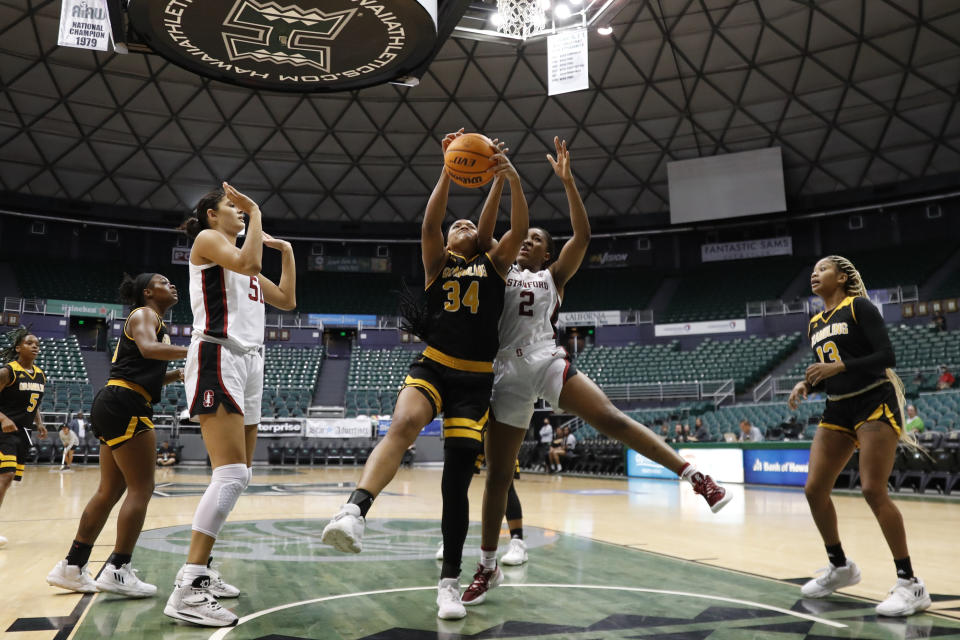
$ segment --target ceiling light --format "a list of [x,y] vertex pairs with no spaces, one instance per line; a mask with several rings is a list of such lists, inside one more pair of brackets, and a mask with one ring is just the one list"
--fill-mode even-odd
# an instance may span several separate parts
[[549,10],[551,6],[551,1],[549,0],[540,0],[540,6],[545,10]]
[[602,26],[597,28],[597,33],[600,35],[607,36],[612,34],[613,30],[611,26]]
[[559,4],[554,10],[555,16],[561,20],[569,18],[571,14],[570,8],[565,4]]
[[575,5],[579,5],[582,4],[583,0],[570,0],[571,4]]
[[493,26],[499,27],[503,22],[503,18],[499,12],[496,12],[491,15],[490,21]]

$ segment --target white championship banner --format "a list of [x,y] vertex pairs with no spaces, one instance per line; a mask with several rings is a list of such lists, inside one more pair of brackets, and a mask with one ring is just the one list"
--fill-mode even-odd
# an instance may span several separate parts
[[359,417],[357,418],[335,418],[307,419],[305,437],[310,438],[354,438],[373,437],[373,424],[369,417]]
[[112,33],[106,0],[63,0],[62,6],[58,41],[58,45],[92,50],[107,51]]
[[746,332],[746,319],[734,319],[732,320],[723,320],[683,323],[665,324],[657,324],[654,328],[656,337],[667,337],[674,336],[731,333]]
[[792,255],[792,237],[788,236],[734,242],[705,244],[701,246],[702,262],[712,262],[784,255]]
[[548,37],[548,95],[555,95],[589,88],[588,61],[588,41],[586,29],[571,29]]

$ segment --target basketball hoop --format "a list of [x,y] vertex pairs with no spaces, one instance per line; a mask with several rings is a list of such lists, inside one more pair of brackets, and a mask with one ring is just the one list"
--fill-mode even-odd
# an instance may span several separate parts
[[546,16],[543,0],[497,0],[497,8],[501,23],[497,27],[497,31],[506,35],[525,39],[546,29]]

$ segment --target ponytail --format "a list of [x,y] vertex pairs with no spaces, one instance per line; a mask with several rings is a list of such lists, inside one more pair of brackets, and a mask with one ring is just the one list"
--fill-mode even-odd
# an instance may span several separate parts
[[193,216],[184,221],[178,228],[184,231],[191,239],[195,239],[201,231],[210,228],[207,213],[208,209],[217,209],[219,203],[225,195],[225,191],[220,186],[205,194],[198,202],[193,212]]
[[[831,260],[840,272],[847,275],[848,279],[844,286],[846,294],[850,296],[868,298],[867,289],[862,277],[851,261],[840,255],[831,255],[826,258]],[[892,368],[885,368],[885,376],[893,386],[899,410],[900,420],[903,421],[906,411],[905,387],[902,381]],[[915,434],[908,432],[905,426],[901,423],[899,438],[902,444],[915,451],[920,451],[926,453],[917,442]]]
[[394,292],[398,294],[398,311],[401,318],[400,329],[416,336],[424,342],[428,342],[430,316],[426,296],[413,291],[403,280],[402,290]]

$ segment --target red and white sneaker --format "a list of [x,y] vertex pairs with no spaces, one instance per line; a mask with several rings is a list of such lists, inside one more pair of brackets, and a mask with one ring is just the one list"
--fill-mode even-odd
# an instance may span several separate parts
[[695,492],[703,496],[713,513],[720,511],[733,497],[725,488],[717,484],[709,475],[705,475],[698,471],[692,474],[690,480]]
[[498,564],[494,569],[485,569],[482,564],[478,564],[477,572],[474,575],[473,581],[462,594],[461,599],[463,605],[467,606],[478,605],[484,602],[486,597],[487,591],[500,585],[503,580],[503,574]]

